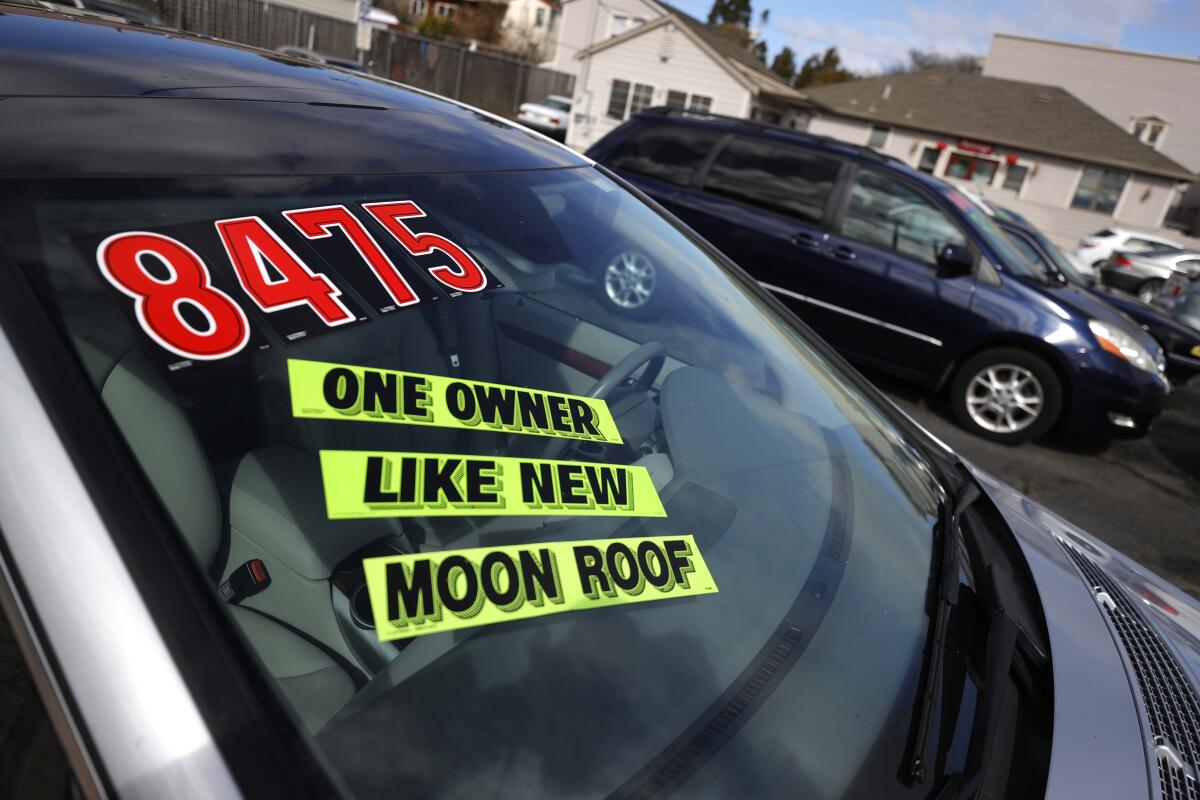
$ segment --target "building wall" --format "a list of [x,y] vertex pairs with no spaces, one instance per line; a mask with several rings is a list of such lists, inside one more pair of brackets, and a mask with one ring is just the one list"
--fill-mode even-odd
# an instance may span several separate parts
[[[508,0],[503,20],[503,29],[506,45],[518,51],[536,50],[543,56],[551,56],[553,49],[552,34],[556,32],[559,20],[552,6],[545,0]],[[537,14],[539,9],[543,12],[543,20],[541,25],[537,25]]]
[[[319,14],[353,23],[357,23],[357,0],[273,0],[279,5],[297,8],[310,13]],[[432,0],[429,1],[432,7]]]
[[567,0],[562,5],[555,40],[551,45],[552,53],[542,66],[578,76],[581,63],[577,56],[580,51],[610,37],[614,17],[621,16],[645,19],[648,23],[662,16],[659,8],[644,0]]
[[750,111],[750,92],[673,24],[668,23],[587,57],[579,75],[572,117],[567,136],[567,144],[579,150],[584,150],[623,121],[606,116],[613,79],[629,81],[632,87],[635,83],[651,85],[654,89],[650,106],[666,105],[668,89],[712,98],[710,112],[743,117]]
[[984,76],[1059,85],[1128,131],[1133,118],[1154,115],[1171,123],[1158,150],[1193,171],[1200,171],[1200,72],[1200,61],[1001,35],[995,35],[983,69]]
[[[1127,181],[1113,215],[1075,209],[1070,206],[1085,165],[1081,162],[1018,149],[996,146],[993,154],[977,154],[958,148],[958,138],[893,127],[880,150],[916,168],[926,148],[939,149],[933,175],[967,186],[999,205],[1013,210],[1028,218],[1061,247],[1073,246],[1080,237],[1108,225],[1117,224],[1137,229],[1152,230],[1161,227],[1164,216],[1176,192],[1176,180],[1134,173]],[[856,145],[867,145],[872,123],[825,114],[813,118],[808,127],[810,133],[830,136]],[[987,158],[1000,162],[990,184],[962,181],[947,177],[946,170],[955,152],[965,155]],[[1009,156],[1015,157],[1017,166],[1027,167],[1026,178],[1018,192],[1004,187]]]

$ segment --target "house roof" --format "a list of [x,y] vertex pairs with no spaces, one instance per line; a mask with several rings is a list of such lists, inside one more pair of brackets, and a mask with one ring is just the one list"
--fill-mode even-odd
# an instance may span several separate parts
[[592,45],[579,51],[576,58],[582,58],[637,37],[668,23],[672,22],[740,83],[756,95],[763,94],[786,100],[802,101],[804,96],[779,78],[748,51],[729,38],[715,31],[697,19],[665,3],[655,1],[664,11],[663,17]]
[[1101,165],[1182,180],[1193,180],[1197,177],[1181,165],[1140,141],[1062,88],[943,70],[877,77],[807,89],[804,95],[816,106],[834,114],[1028,150]]

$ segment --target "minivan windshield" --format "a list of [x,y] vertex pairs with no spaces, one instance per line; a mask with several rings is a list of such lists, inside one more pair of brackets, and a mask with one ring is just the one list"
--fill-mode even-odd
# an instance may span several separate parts
[[972,228],[999,260],[999,267],[1013,275],[1041,283],[1047,283],[1047,279],[1043,272],[1022,255],[1011,243],[990,216],[969,199],[952,187],[942,189],[961,211]]
[[941,490],[924,458],[797,326],[688,234],[593,167],[425,175],[61,179],[8,185],[0,237],[69,342],[137,462],[205,573],[218,576],[225,609],[338,780],[356,797],[604,797],[676,792],[679,797],[884,797],[908,791],[897,782],[926,636],[931,537]]

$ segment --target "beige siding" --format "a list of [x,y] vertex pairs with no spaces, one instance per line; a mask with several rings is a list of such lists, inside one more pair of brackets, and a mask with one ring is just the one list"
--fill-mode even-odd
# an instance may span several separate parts
[[641,18],[651,22],[661,16],[658,10],[643,0],[569,0],[562,5],[561,16],[558,22],[557,38],[553,53],[543,65],[562,72],[578,76],[581,64],[577,56],[581,50],[609,38],[614,16]]
[[357,3],[353,0],[286,0],[286,2],[279,2],[280,5],[297,8],[309,12],[339,19],[344,21],[357,22]]
[[623,121],[609,118],[606,114],[613,79],[651,85],[654,90],[650,106],[665,105],[669,89],[706,96],[712,99],[711,112],[744,117],[749,111],[750,92],[672,24],[667,24],[593,54],[580,74],[580,84],[576,89],[576,105],[568,133],[567,144],[583,151]]
[[983,75],[1060,86],[1126,130],[1134,118],[1155,115],[1171,123],[1159,151],[1194,171],[1200,171],[1200,72],[1200,62],[1194,59],[1171,58],[1111,49],[1081,46],[1002,35],[993,38]]
[[[1137,229],[1153,230],[1160,227],[1176,187],[1176,181],[1145,175],[1131,175],[1113,215],[1104,215],[1069,207],[1085,165],[1079,162],[1011,148],[997,147],[995,154],[984,156],[1001,162],[989,186],[975,182],[962,184],[1001,206],[1022,214],[1061,247],[1072,247],[1079,238],[1106,225],[1117,224]],[[951,155],[958,150],[956,138],[892,127],[882,151],[916,168],[924,148],[944,144],[934,174],[953,183],[960,182],[944,177]],[[842,117],[823,115],[813,119],[808,129],[811,133],[829,136],[852,144],[866,145],[871,123]],[[1007,159],[1010,155],[1029,170],[1019,193],[1003,187],[1008,167]],[[1178,233],[1162,233],[1178,239]]]

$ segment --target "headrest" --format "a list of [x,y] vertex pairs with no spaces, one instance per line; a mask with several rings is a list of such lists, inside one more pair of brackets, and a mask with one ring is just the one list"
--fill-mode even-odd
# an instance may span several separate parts
[[119,356],[110,355],[91,343],[75,337],[73,342],[105,405],[134,454],[140,466],[203,568],[207,570],[215,558],[221,535],[221,511],[219,495],[210,465],[195,433],[164,380],[141,349],[135,345]]

